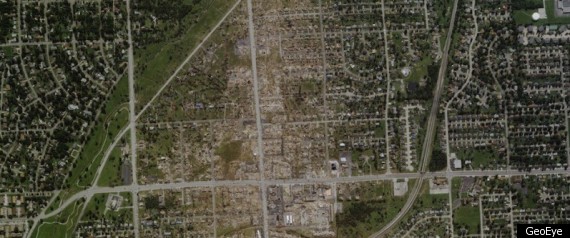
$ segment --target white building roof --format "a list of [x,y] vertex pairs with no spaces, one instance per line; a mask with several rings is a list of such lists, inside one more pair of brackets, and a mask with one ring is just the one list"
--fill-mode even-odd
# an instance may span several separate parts
[[454,168],[457,169],[461,169],[462,167],[462,161],[457,159],[455,159],[454,162]]

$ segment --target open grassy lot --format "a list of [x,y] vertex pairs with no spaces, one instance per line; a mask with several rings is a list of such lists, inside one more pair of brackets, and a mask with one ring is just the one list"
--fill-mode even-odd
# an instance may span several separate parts
[[495,150],[491,149],[484,148],[480,149],[465,149],[457,151],[457,155],[459,159],[463,160],[465,163],[465,160],[471,160],[472,164],[470,165],[475,169],[488,168],[489,166],[493,166],[506,163],[506,161],[503,161]]
[[76,165],[72,170],[66,181],[67,188],[74,188],[91,185],[92,181],[106,149],[111,144],[113,139],[128,122],[128,82],[126,76],[118,82],[116,87],[100,116],[101,119],[98,121],[92,133],[79,156]]
[[99,117],[100,118],[96,123],[82,150],[75,163],[71,169],[65,182],[63,190],[49,207],[48,212],[59,207],[61,201],[64,201],[75,193],[92,184],[97,170],[104,156],[106,149],[111,145],[112,141],[127,124],[129,115],[128,110],[128,81],[126,75],[119,80],[117,84]]
[[407,79],[407,81],[417,82],[419,83],[422,78],[427,76],[428,72],[428,66],[432,64],[433,63],[433,59],[431,57],[427,56],[422,59],[422,60],[415,64],[412,70],[411,74]]
[[118,195],[120,195],[124,198],[123,202],[120,208],[116,211],[111,210],[106,208],[106,204],[109,194],[98,194],[94,195],[87,205],[83,217],[81,217],[81,221],[92,221],[104,219],[109,220],[115,222],[132,222],[132,210],[124,208],[122,207],[128,206],[132,204],[131,199],[131,195],[128,193],[122,193]]
[[137,98],[137,110],[140,110],[166,81],[169,77],[190,53],[204,38],[207,34],[217,23],[235,2],[227,0],[211,0],[207,1],[195,1],[200,3],[194,4],[189,1],[184,3],[192,5],[192,11],[179,21],[183,23],[183,28],[172,29],[172,31],[182,31],[177,37],[172,39],[167,37],[162,41],[147,45],[143,48],[135,50],[135,57],[136,69],[135,75]]
[[[531,9],[515,10],[513,13],[513,18],[516,24],[522,24],[544,25],[557,24],[570,24],[570,17],[557,17],[555,14],[555,0],[545,0],[544,2],[545,4],[547,19],[541,19],[537,21],[532,21],[532,14],[538,10],[536,9]],[[529,1],[537,1],[542,3],[542,0],[526,0]]]
[[480,214],[479,209],[478,207],[466,206],[462,206],[454,210],[454,223],[456,223],[462,226],[467,226],[468,230],[469,230],[469,234],[478,234],[480,230],[479,225],[480,227]]
[[80,200],[72,204],[67,207],[59,214],[44,220],[40,220],[40,223],[32,233],[31,237],[36,238],[61,237],[72,237],[73,229],[78,221],[82,206],[84,202]]
[[[392,196],[393,190],[392,182],[384,182],[379,184],[375,184],[371,187],[366,187],[364,191],[355,193],[360,196],[360,201],[347,201],[342,203],[343,207],[343,211],[337,214],[337,229],[339,237],[367,237],[371,234],[380,229],[395,216],[396,216],[405,203],[407,196],[399,197]],[[411,188],[413,185],[411,181],[407,184]]]
[[[115,186],[122,185],[121,174],[121,168],[122,162],[121,151],[119,147],[115,147],[112,152],[106,163],[104,168],[101,173],[101,175],[97,183],[98,186]],[[128,138],[128,131],[127,136]]]
[[426,181],[422,189],[422,191],[421,195],[417,201],[416,202],[419,208],[418,209],[426,210],[430,210],[445,209],[448,204],[449,198],[448,194],[429,194],[429,187],[427,183],[430,181]]
[[222,144],[216,151],[216,155],[220,156],[222,158],[224,165],[224,173],[228,173],[229,164],[233,161],[239,159],[242,155],[242,143],[244,142],[237,140],[233,141],[230,141]]
[[105,203],[107,198],[107,194],[95,194],[87,204],[84,215],[81,219],[82,220],[88,220],[100,215],[101,217],[104,213],[105,209]]

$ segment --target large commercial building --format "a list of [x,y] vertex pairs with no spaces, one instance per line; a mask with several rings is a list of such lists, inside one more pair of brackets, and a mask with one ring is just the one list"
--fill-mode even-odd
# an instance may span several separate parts
[[570,15],[570,0],[557,0],[557,8],[558,8],[565,14],[569,13]]

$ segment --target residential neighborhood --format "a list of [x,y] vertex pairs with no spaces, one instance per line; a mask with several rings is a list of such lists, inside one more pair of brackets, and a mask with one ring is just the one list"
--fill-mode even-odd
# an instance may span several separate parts
[[570,222],[570,119],[567,96],[570,89],[570,0],[0,0],[0,237],[50,238],[55,237],[220,237],[266,238],[323,237],[516,237],[524,224],[566,224]]

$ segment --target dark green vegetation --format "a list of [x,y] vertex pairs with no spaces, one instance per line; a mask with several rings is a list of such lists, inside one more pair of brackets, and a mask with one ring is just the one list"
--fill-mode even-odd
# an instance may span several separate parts
[[[414,237],[436,237],[438,236],[443,237],[445,233],[445,229],[449,221],[430,219],[427,217],[433,217],[433,215],[426,215],[430,212],[437,212],[446,209],[449,205],[449,198],[448,194],[429,194],[429,181],[424,181],[421,186],[421,189],[418,196],[409,212],[405,214],[398,224],[399,229],[396,230],[405,232],[412,229],[413,225],[417,222],[423,219],[429,219],[425,221],[430,223],[430,226],[425,229],[419,230],[415,230],[414,233],[408,234]],[[416,181],[413,180],[408,183],[410,189],[414,186]],[[397,233],[401,236],[403,233]],[[411,219],[415,219],[413,223]],[[423,213],[423,215],[419,214]]]
[[360,187],[353,192],[352,195],[360,195],[360,201],[349,201],[343,202],[343,211],[337,214],[337,231],[339,237],[366,237],[380,229],[396,215],[403,206],[405,202],[405,197],[396,197],[392,196],[392,187],[390,183],[374,184],[363,183]]
[[[455,229],[456,234],[464,235],[469,234],[478,234],[480,230],[480,214],[478,206],[471,206],[471,200],[473,197],[469,196],[469,188],[462,188],[465,190],[461,193],[462,186],[472,186],[474,182],[468,182],[469,178],[452,178],[452,196],[454,200],[453,220],[453,224]],[[460,205],[456,208],[455,205]],[[462,200],[466,199],[466,201]],[[476,180],[472,179],[474,181]]]
[[543,6],[543,0],[516,0],[518,1],[514,1],[511,6],[513,10],[522,10],[535,9],[542,8]]
[[[134,1],[133,6],[134,10],[142,14],[133,16],[133,21],[143,24],[146,29],[135,32],[134,39],[136,43],[135,58],[137,69],[135,73],[138,109],[142,108],[158,90],[184,59],[200,42],[215,25],[234,2],[225,0],[195,0],[191,1],[175,0],[147,1]],[[151,16],[157,16],[156,24]]]
[[433,98],[433,92],[437,83],[440,65],[437,63],[426,64],[432,61],[426,61],[425,64],[420,64],[415,70],[421,70],[414,73],[422,76],[426,76],[425,84],[420,84],[419,82],[415,81],[408,82],[407,89],[407,99],[414,100],[429,100]]
[[[246,113],[243,109],[252,104],[251,85],[240,83],[242,76],[236,78],[234,69],[240,71],[250,67],[248,42],[246,38],[247,34],[247,28],[243,21],[245,16],[236,10],[218,27],[202,45],[201,50],[196,51],[171,83],[167,85],[142,117],[140,121],[152,121],[158,118],[165,121],[198,120],[240,118]],[[304,95],[311,95],[313,89],[319,86],[309,83],[303,84],[296,93]],[[296,97],[303,101],[303,96]]]
[[439,171],[445,169],[447,165],[447,161],[446,154],[439,148],[434,148],[432,152],[431,160],[429,162],[429,171]]
[[437,22],[440,28],[447,28],[449,25],[449,21],[451,16],[453,0],[437,0],[433,2],[437,13],[438,19],[437,17]]
[[7,42],[12,32],[13,21],[15,20],[15,16],[17,12],[17,9],[16,2],[12,1],[8,1],[4,2],[0,2],[0,42]]

